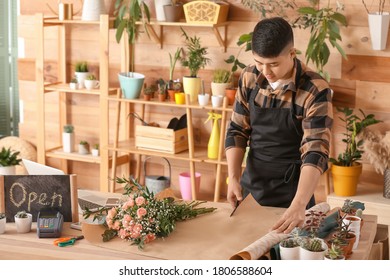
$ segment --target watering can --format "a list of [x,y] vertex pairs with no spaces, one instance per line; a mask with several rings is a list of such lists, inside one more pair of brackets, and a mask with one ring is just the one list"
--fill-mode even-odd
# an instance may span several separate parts
[[160,175],[146,175],[146,162],[152,157],[147,157],[144,162],[144,166],[145,184],[148,188],[149,190],[155,194],[156,194],[171,186],[170,185],[171,171],[171,166],[168,160],[164,157],[161,158],[167,162],[169,169],[169,177],[164,176]]
[[58,13],[53,10],[47,2],[46,4],[51,11],[55,14],[58,15],[59,20],[72,20],[74,15],[75,15],[80,12],[81,9],[75,13],[73,13],[73,4],[67,3],[62,3],[62,1],[59,1],[58,8]]

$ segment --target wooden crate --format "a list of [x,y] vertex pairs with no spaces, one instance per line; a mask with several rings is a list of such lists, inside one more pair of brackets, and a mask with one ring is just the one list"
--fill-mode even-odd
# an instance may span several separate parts
[[135,143],[136,147],[140,149],[156,151],[166,153],[175,154],[183,151],[188,150],[188,132],[187,128],[182,129],[175,131],[172,129],[148,126],[137,125],[135,129]]

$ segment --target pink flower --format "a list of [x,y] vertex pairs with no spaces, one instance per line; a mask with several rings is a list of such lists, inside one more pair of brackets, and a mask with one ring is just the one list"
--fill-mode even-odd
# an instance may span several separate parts
[[140,196],[136,198],[135,201],[136,205],[139,206],[143,205],[145,202],[145,198],[142,196]]
[[147,243],[148,243],[156,239],[156,238],[155,234],[151,233],[150,233],[146,235],[145,238],[144,242]]
[[141,232],[143,228],[141,224],[136,224],[135,226],[134,224],[133,231],[136,232],[140,233]]
[[108,210],[107,218],[113,219],[117,214],[116,208],[114,206],[112,209]]
[[115,221],[112,227],[113,229],[118,230],[120,229],[120,221],[116,220],[118,221]]
[[137,214],[138,218],[142,218],[143,216],[147,214],[147,210],[145,208],[141,207],[137,210]]
[[128,237],[129,234],[128,233],[125,229],[120,229],[119,232],[119,237],[122,239],[126,239],[124,238]]
[[134,201],[133,199],[129,199],[128,201],[123,204],[122,208],[123,210],[127,210],[129,208],[134,206]]
[[134,239],[141,237],[140,236],[140,232],[139,232],[134,231],[130,233],[130,237]]

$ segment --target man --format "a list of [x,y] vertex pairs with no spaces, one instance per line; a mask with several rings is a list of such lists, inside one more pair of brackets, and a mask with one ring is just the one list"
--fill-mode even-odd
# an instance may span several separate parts
[[[229,179],[227,199],[232,206],[250,193],[261,205],[287,208],[284,214],[275,224],[272,229],[289,234],[293,228],[303,226],[306,209],[315,204],[313,194],[322,173],[326,171],[329,153],[330,130],[333,122],[331,91],[327,82],[317,73],[307,67],[296,57],[292,29],[287,21],[279,17],[261,20],[254,28],[252,42],[252,51],[255,63],[246,67],[241,74],[233,112],[225,143]],[[250,148],[245,169],[241,177],[241,166],[247,144]]]

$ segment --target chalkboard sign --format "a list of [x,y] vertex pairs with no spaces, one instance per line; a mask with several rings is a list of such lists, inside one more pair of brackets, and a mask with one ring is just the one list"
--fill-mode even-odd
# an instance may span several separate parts
[[15,214],[19,211],[25,210],[27,212],[32,214],[34,223],[37,219],[37,216],[40,209],[50,207],[56,208],[63,214],[65,223],[77,220],[78,215],[76,206],[77,204],[77,192],[72,184],[71,175],[9,175],[7,176],[0,176],[0,212],[6,212],[7,221],[13,222]]

